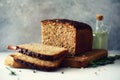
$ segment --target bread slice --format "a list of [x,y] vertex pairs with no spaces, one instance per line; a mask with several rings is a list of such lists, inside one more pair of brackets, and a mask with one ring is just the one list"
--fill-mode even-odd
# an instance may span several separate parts
[[14,62],[18,64],[19,64],[20,67],[24,67],[25,66],[29,68],[36,69],[44,71],[52,71],[57,70],[60,64],[63,59],[63,58],[53,61],[47,61],[35,58],[29,56],[19,53],[15,53],[12,57],[14,58]]
[[26,66],[19,63],[15,61],[14,56],[18,54],[11,54],[7,56],[6,57],[4,61],[4,64],[11,67],[18,68],[26,68]]
[[42,45],[38,43],[32,43],[30,44],[26,44],[15,46],[8,46],[8,49],[13,49],[19,52],[20,53],[33,57],[38,58],[43,60],[47,60],[52,61],[57,60],[63,57],[65,57],[65,56],[67,53],[68,52],[67,49],[63,48],[56,47],[54,46]]
[[62,61],[62,65],[60,66],[65,67],[70,67],[74,68],[87,67],[90,62],[100,59],[104,57],[107,57],[108,53],[107,50],[101,49],[94,49],[94,50],[87,52],[78,56],[68,57],[63,60],[65,61]]
[[93,50],[92,49],[92,44],[93,38],[92,33],[92,29],[88,24],[81,22],[65,19],[49,19],[41,21],[42,38],[42,44],[55,46],[67,48],[69,53],[73,55],[86,52],[89,51]]

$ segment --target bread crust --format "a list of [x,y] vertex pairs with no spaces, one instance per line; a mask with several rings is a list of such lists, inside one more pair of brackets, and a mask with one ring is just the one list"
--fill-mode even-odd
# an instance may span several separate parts
[[[67,19],[49,19],[45,20],[42,20],[41,23],[47,24],[48,22],[51,23],[59,23],[57,24],[61,23],[65,24],[68,23],[70,25],[74,25],[75,28],[80,29],[86,29],[86,28],[91,30],[92,32],[92,29],[88,24],[81,22],[71,20]],[[67,26],[66,25],[66,27],[67,27]],[[89,26],[89,27],[88,28],[88,26]]]

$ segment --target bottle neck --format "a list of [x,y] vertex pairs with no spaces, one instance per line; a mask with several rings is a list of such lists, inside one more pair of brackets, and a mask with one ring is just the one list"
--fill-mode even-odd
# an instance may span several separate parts
[[102,21],[96,20],[95,32],[103,32],[103,21],[101,20]]

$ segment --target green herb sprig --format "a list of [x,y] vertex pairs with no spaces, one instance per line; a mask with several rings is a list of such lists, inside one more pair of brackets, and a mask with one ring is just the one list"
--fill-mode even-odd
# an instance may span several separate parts
[[17,74],[13,71],[7,67],[5,68],[11,72],[8,74],[16,76]]
[[96,61],[92,61],[88,66],[89,67],[96,67],[108,64],[113,64],[115,60],[120,59],[120,55],[116,55],[114,56],[110,56],[100,59]]

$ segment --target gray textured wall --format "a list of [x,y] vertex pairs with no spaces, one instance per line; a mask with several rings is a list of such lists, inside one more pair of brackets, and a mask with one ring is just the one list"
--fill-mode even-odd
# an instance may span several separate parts
[[65,18],[80,21],[87,23],[93,27],[94,27],[95,23],[95,15],[98,13],[100,13],[104,15],[105,16],[104,23],[111,26],[111,30],[109,34],[109,46],[108,46],[110,50],[120,50],[120,23],[120,1],[118,0],[0,0],[0,51],[7,51],[6,46],[10,44],[16,45],[18,44],[36,42],[41,42],[40,22],[41,20],[51,18]]

